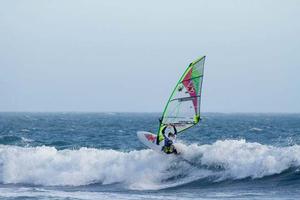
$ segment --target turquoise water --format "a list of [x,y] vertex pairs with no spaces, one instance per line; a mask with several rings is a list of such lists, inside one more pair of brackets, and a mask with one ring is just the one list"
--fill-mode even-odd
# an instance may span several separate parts
[[0,199],[161,199],[298,199],[300,191],[300,114],[230,114],[204,113],[200,125],[188,130],[183,134],[178,136],[178,144],[182,152],[181,157],[160,155],[144,147],[137,139],[136,132],[140,130],[156,132],[158,123],[159,113],[153,113],[0,113]]

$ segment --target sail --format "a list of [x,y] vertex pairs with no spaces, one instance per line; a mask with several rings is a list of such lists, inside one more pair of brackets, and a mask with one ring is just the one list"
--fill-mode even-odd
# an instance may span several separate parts
[[203,75],[204,68],[205,56],[192,62],[179,80],[172,93],[163,112],[160,124],[159,131],[159,137],[161,137],[160,133],[164,126],[170,124],[174,125],[176,128],[178,133],[197,124],[200,118],[200,111],[201,95]]

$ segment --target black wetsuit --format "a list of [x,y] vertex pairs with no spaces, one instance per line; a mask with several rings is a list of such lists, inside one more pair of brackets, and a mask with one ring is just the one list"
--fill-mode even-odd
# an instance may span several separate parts
[[[165,134],[165,129],[166,131],[167,126],[163,128],[162,133],[164,137],[164,146],[162,147],[162,151],[163,151],[168,154],[172,154],[172,153],[176,154],[178,153],[174,145],[173,146],[173,141],[168,138]],[[176,126],[173,126],[175,133],[174,131],[174,135],[177,135],[177,131],[175,127]]]

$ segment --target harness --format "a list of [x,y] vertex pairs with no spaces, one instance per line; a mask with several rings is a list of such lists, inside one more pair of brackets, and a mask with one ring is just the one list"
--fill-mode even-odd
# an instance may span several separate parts
[[164,146],[162,147],[162,151],[163,151],[168,154],[169,154],[173,153],[175,149],[174,146],[175,145],[171,145],[169,146]]

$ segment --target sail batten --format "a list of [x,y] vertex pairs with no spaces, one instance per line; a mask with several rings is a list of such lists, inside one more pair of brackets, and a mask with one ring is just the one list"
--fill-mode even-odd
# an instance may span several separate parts
[[159,131],[159,135],[161,130],[164,125],[173,124],[176,128],[178,133],[189,128],[193,126],[199,122],[200,114],[200,108],[202,87],[203,75],[204,68],[205,56],[204,56],[196,60],[191,63],[181,77],[175,87],[170,97],[169,98],[162,115]]

